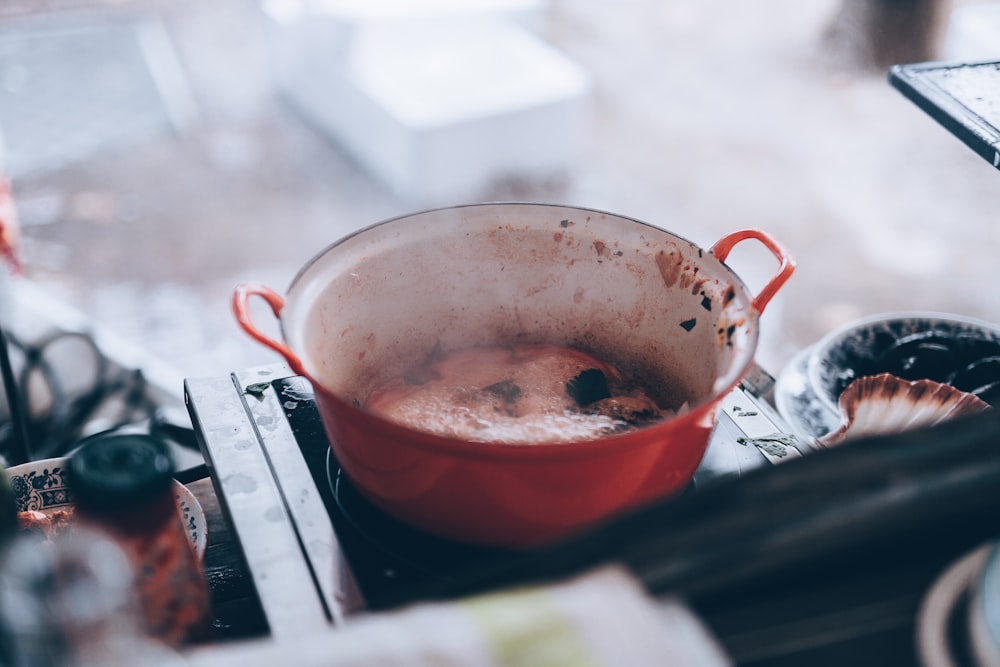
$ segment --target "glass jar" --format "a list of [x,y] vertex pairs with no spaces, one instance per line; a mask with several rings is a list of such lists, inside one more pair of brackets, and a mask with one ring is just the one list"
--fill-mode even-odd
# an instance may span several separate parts
[[135,577],[135,585],[148,633],[173,648],[208,638],[211,633],[210,595],[201,565],[179,514],[173,490],[174,460],[166,443],[144,434],[110,434],[89,439],[69,458],[67,481],[75,497],[78,521],[83,525],[101,530],[115,541],[128,557]]

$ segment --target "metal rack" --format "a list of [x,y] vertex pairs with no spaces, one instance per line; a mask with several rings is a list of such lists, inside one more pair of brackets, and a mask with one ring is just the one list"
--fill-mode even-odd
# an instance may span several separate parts
[[1000,169],[1000,61],[966,63],[947,63],[933,62],[896,65],[891,68],[888,75],[889,83],[964,143],[996,168]]

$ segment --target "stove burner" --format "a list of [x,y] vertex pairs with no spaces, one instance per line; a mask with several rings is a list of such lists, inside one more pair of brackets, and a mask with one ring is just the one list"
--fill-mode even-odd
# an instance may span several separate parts
[[[512,551],[464,544],[431,535],[407,525],[384,512],[361,494],[341,468],[325,434],[310,383],[301,376],[289,376],[272,381],[299,449],[334,529],[336,539],[368,610],[382,610],[408,601],[413,590],[427,591],[438,584],[444,584],[475,568],[487,568],[510,558]],[[688,492],[767,464],[767,460],[757,448],[746,444],[747,433],[773,433],[777,426],[757,411],[748,409],[755,402],[748,396],[738,402],[739,409],[721,419],[708,452]],[[740,419],[750,430],[745,432],[733,419]]]
[[452,579],[454,573],[503,555],[506,552],[453,542],[424,533],[393,518],[368,501],[351,483],[337,461],[322,426],[311,385],[299,375],[277,379],[271,383],[282,400],[283,410],[335,531],[337,540],[369,609],[375,610],[400,603],[399,591]]
[[[381,611],[433,597],[436,584],[447,583],[448,555],[471,551],[406,528],[397,535],[398,523],[363,499],[340,469],[325,436],[309,383],[298,376],[280,376],[288,370],[283,366],[274,371],[256,369],[227,377],[186,380],[189,409],[207,458],[214,462],[213,478],[233,472],[251,457],[232,457],[232,448],[244,454],[242,433],[256,433],[263,454],[287,457],[301,452],[303,465],[272,467],[274,485],[267,490],[284,497],[316,491],[323,509],[310,496],[308,504],[285,504],[296,530],[311,529],[297,536],[290,530],[273,531],[267,524],[241,545],[270,626],[293,633],[309,622],[299,606],[286,610],[287,589],[275,590],[274,559],[269,540],[272,533],[280,548],[301,551],[285,555],[279,563],[291,566],[295,594],[321,596],[314,610],[316,623],[326,628],[333,608],[343,617],[356,611]],[[703,600],[697,609],[739,664],[839,664],[865,654],[864,665],[897,662],[913,653],[913,613],[933,575],[941,571],[940,555],[950,549],[943,544],[911,563],[905,559],[885,568],[866,568],[801,588],[801,578],[775,578],[775,585],[738,587],[729,594]],[[725,399],[723,412],[696,478],[699,492],[767,465],[807,454],[812,446],[799,440],[775,450],[775,434],[789,434],[782,421],[760,394],[741,388]],[[299,452],[286,450],[292,445],[285,430],[251,429],[254,419],[273,419],[276,405],[247,399],[243,388],[259,383],[262,376],[280,378],[271,382]],[[220,503],[241,527],[259,520],[258,506],[227,495],[225,485],[219,485]],[[737,571],[720,572],[719,590],[756,567],[753,553],[746,562],[735,562]],[[466,567],[484,567],[479,574],[504,573],[509,563],[471,562]],[[268,462],[251,450],[253,473],[261,474]],[[333,567],[334,582],[316,578],[316,566]],[[334,535],[326,534],[324,522],[314,511],[327,512]],[[428,556],[427,541],[444,549],[446,555]],[[694,567],[707,577],[713,576],[712,562]],[[304,543],[303,538],[322,534],[315,542]],[[220,397],[220,387],[237,393]],[[469,571],[456,567],[456,579]],[[510,559],[510,553],[503,553],[498,560]],[[763,383],[752,391],[767,391]]]
[[435,537],[406,525],[383,512],[362,496],[349,480],[329,449],[326,458],[327,482],[331,490],[336,509],[341,516],[369,546],[414,571],[423,574],[448,579],[456,568],[466,565],[473,561],[501,554],[501,551],[467,545]]

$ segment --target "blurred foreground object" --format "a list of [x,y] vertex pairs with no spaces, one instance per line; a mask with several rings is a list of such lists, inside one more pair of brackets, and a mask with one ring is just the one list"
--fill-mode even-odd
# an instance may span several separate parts
[[501,667],[530,664],[539,667],[571,665],[605,666],[658,665],[697,665],[701,667],[720,667],[733,664],[696,616],[676,600],[655,601],[644,593],[640,585],[622,569],[607,566],[569,581],[545,587],[511,589],[445,604],[416,605],[396,612],[359,618],[334,633],[314,634],[286,644],[265,640],[227,646],[196,649],[186,655],[191,667],[211,667],[236,664],[247,667],[293,664],[298,667],[379,665]]
[[124,555],[114,543],[94,533],[76,527],[47,539],[36,533],[25,532],[13,544],[2,562],[0,594],[0,619],[7,634],[5,664],[11,667],[166,667],[180,664],[177,657],[161,646],[148,642],[135,622],[137,617],[132,586],[132,572]]
[[17,250],[18,231],[19,227],[13,194],[9,180],[0,173],[0,255],[6,262],[9,268],[17,272],[21,271],[22,267]]

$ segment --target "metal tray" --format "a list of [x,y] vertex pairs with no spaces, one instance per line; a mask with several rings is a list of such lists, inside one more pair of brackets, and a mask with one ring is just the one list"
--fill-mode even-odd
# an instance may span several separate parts
[[889,83],[964,143],[996,168],[1000,169],[1000,61],[966,63],[923,63],[896,65],[891,68],[888,75]]

